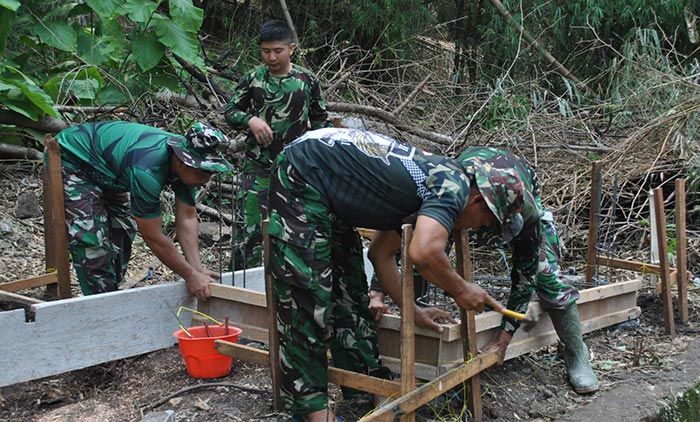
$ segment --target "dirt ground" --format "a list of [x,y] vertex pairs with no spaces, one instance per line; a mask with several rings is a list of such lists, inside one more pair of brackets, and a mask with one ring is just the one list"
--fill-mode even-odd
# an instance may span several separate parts
[[[700,379],[700,315],[700,291],[690,291],[690,324],[678,327],[679,334],[674,338],[663,335],[662,304],[653,288],[647,287],[640,294],[638,301],[643,313],[639,319],[592,333],[585,337],[602,389],[593,396],[578,396],[568,387],[564,365],[555,346],[525,355],[482,373],[485,421],[506,421],[599,420],[604,421],[652,420],[662,406],[661,398],[672,397]],[[145,413],[173,409],[178,421],[218,421],[287,420],[289,415],[272,412],[269,375],[265,368],[245,362],[235,362],[230,376],[215,380],[198,380],[188,377],[176,347],[43,379],[0,388],[0,421],[139,421]],[[0,178],[0,191],[11,193],[0,197],[0,226],[7,223],[13,231],[0,233],[0,282],[38,274],[42,271],[43,247],[41,217],[16,219],[14,209],[19,193],[29,191],[40,193],[38,181],[33,175]],[[462,391],[455,389],[420,409],[417,420],[470,420],[462,406]],[[339,414],[352,422],[373,409],[367,403],[343,400],[337,387],[332,387],[333,402]],[[138,280],[153,261],[152,255],[142,251],[133,258],[131,279]],[[173,277],[155,266],[150,282],[163,281]],[[44,297],[44,289],[36,289],[25,294]],[[626,393],[629,387],[643,387],[640,392]],[[596,414],[589,409],[596,409],[604,413]],[[652,397],[644,392],[654,390]]]

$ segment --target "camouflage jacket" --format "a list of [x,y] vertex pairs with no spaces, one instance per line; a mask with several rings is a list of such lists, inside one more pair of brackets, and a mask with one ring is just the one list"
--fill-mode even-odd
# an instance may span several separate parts
[[273,142],[267,147],[259,145],[252,134],[248,133],[246,145],[246,156],[265,168],[270,168],[274,159],[284,146],[309,130],[331,126],[327,119],[326,105],[321,93],[320,83],[312,72],[295,64],[288,75],[274,75],[269,73],[267,66],[261,64],[242,78],[225,110],[225,118],[232,128],[240,130],[248,130],[248,121],[255,116],[265,121],[270,127],[273,133]]

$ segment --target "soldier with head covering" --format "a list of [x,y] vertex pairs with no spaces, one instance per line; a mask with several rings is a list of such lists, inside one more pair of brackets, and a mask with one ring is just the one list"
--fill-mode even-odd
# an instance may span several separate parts
[[[184,278],[190,292],[202,300],[210,295],[208,285],[218,274],[203,267],[200,259],[198,243],[198,222],[195,207],[196,188],[207,183],[213,174],[230,171],[230,165],[217,150],[228,145],[228,138],[220,131],[201,123],[195,123],[184,136],[141,124],[119,121],[80,124],[63,130],[56,136],[61,150],[62,171],[69,243],[72,259],[83,295],[115,291],[124,278],[131,251],[131,245],[137,229],[150,248],[165,265]],[[166,186],[171,186],[175,194],[175,225],[184,257],[179,252],[171,240],[162,232],[163,218],[159,195]]]

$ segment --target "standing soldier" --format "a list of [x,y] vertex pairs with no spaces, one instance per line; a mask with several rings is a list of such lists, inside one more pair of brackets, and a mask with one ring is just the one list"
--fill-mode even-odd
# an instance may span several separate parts
[[233,252],[234,270],[261,265],[262,247],[261,221],[267,214],[267,199],[272,163],[284,146],[309,130],[330,126],[319,82],[315,75],[307,69],[291,63],[291,57],[298,46],[293,42],[292,32],[284,22],[277,20],[264,22],[260,30],[259,40],[263,64],[257,67],[243,77],[225,110],[226,120],[233,129],[249,130],[246,143],[242,185],[244,228],[241,238],[237,239],[238,245]]
[[[270,265],[278,311],[283,402],[288,410],[307,421],[335,420],[334,412],[328,408],[327,387],[327,351],[330,347],[335,367],[380,377],[382,373],[372,315],[368,307],[367,282],[363,268],[362,245],[355,227],[364,227],[377,230],[370,246],[369,256],[381,283],[397,304],[401,306],[400,281],[395,255],[401,244],[399,229],[405,220],[417,215],[414,232],[409,251],[413,263],[423,276],[448,291],[461,308],[479,310],[487,304],[500,311],[504,308],[476,284],[467,282],[455,272],[445,251],[449,233],[455,228],[492,226],[494,232],[506,236],[519,230],[522,220],[518,213],[522,203],[523,184],[511,170],[488,170],[481,168],[470,174],[457,161],[425,152],[375,133],[348,129],[320,129],[308,133],[291,144],[278,156],[270,183]],[[440,331],[437,319],[450,319],[448,314],[436,308],[416,308],[416,323]]]
[[[184,137],[154,127],[122,121],[109,121],[77,125],[61,131],[57,136],[61,151],[62,171],[69,243],[73,264],[84,295],[114,291],[123,280],[131,252],[131,246],[137,228],[145,242],[162,262],[185,280],[188,290],[200,299],[210,296],[209,285],[219,274],[203,267],[200,259],[198,243],[198,223],[195,205],[196,187],[205,185],[214,173],[230,171],[229,163],[215,151],[229,141],[220,131],[196,122]],[[171,239],[163,233],[160,194],[166,186],[172,187],[175,195],[175,227],[184,258],[178,251]]]

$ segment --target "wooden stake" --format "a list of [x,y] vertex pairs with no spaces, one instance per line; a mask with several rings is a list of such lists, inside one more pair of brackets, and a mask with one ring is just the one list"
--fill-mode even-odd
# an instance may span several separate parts
[[279,334],[277,330],[277,309],[272,280],[270,266],[270,241],[268,231],[269,220],[262,221],[263,239],[263,257],[265,272],[266,300],[268,313],[268,323],[270,368],[273,399],[273,406],[275,410],[282,410],[282,405],[280,389],[281,373],[279,354]]
[[70,285],[70,274],[67,232],[65,217],[65,210],[59,145],[51,135],[47,134],[45,140],[47,159],[46,167],[44,171],[44,217],[45,239],[45,259],[47,272],[56,272],[58,279],[57,295],[62,299],[72,297]]
[[601,166],[599,162],[593,162],[591,173],[591,197],[589,215],[588,245],[587,250],[587,263],[586,267],[585,280],[588,285],[593,285],[593,277],[595,273],[597,237],[598,229],[598,218],[600,207],[600,189],[599,189],[601,173]]
[[686,223],[686,209],[685,178],[675,180],[675,197],[676,201],[675,212],[675,225],[677,250],[676,259],[676,269],[677,267],[676,277],[678,288],[679,308],[680,318],[682,323],[687,323],[689,318],[688,311],[688,289],[687,262],[687,246]]
[[[462,344],[464,360],[467,361],[478,354],[475,314],[475,311],[466,311],[460,307],[461,329]],[[457,271],[460,276],[468,282],[474,282],[472,264],[470,254],[468,233],[467,229],[462,229],[457,237],[456,242]],[[473,421],[481,421],[483,417],[483,410],[481,398],[481,393],[480,378],[477,374],[469,379],[469,391],[467,397],[468,408],[472,415]]]
[[430,382],[423,385],[409,393],[403,395],[398,399],[384,405],[367,416],[361,419],[361,421],[392,421],[397,416],[403,415],[411,412],[452,388],[458,385],[468,378],[472,379],[482,371],[497,363],[499,359],[497,352],[493,351],[486,354],[477,356],[472,360],[449,371]]
[[[402,262],[401,276],[402,274],[402,297],[401,320],[401,394],[404,395],[415,389],[415,317],[414,288],[413,267],[409,252],[409,248],[412,238],[412,226],[405,223],[402,227],[401,258]],[[408,412],[400,418],[402,422],[411,422],[415,421],[415,412]]]
[[662,285],[662,299],[664,312],[666,333],[671,336],[675,336],[675,327],[673,311],[672,296],[670,282],[667,248],[667,244],[666,221],[663,200],[663,193],[661,187],[654,189],[654,203],[659,255],[660,276]]

